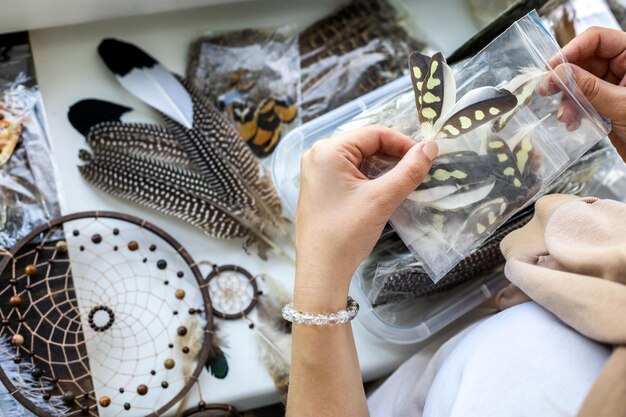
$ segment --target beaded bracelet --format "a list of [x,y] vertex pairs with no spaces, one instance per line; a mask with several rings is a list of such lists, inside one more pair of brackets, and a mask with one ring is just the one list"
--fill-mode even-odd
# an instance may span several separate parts
[[295,324],[316,325],[326,325],[343,324],[348,322],[355,318],[359,309],[359,304],[352,297],[348,296],[346,309],[341,310],[335,313],[325,314],[318,314],[307,312],[302,312],[295,310],[292,303],[286,304],[282,310],[282,318]]

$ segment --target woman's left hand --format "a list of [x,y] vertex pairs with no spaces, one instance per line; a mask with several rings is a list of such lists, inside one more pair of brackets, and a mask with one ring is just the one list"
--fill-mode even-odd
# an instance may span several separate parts
[[[296,223],[297,274],[296,283],[296,307],[317,311],[344,307],[350,280],[358,265],[369,255],[393,211],[418,187],[429,171],[438,151],[437,145],[431,141],[417,143],[410,138],[396,131],[378,125],[354,130],[341,136],[317,142],[301,159],[301,184]],[[379,152],[402,159],[391,171],[374,180],[368,180],[358,168],[364,159]]]

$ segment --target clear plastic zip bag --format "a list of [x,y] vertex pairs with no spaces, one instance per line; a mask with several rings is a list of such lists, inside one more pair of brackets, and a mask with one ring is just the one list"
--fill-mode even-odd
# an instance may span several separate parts
[[[361,269],[363,279],[371,282],[368,292],[368,298],[374,307],[390,303],[396,303],[409,299],[423,299],[442,293],[448,293],[466,282],[483,279],[503,265],[505,260],[500,251],[499,244],[506,235],[524,225],[532,218],[534,211],[532,205],[517,213],[487,238],[483,244],[462,260],[437,283],[433,283],[420,262],[404,245],[398,245],[399,239],[396,234],[389,231],[384,233],[374,250],[372,256]],[[558,193],[611,198],[618,196],[626,196],[626,186],[624,180],[626,173],[626,165],[616,153],[612,145],[606,140],[601,142],[573,164],[552,183],[545,193],[550,194]]]
[[0,247],[11,247],[35,227],[59,215],[58,195],[54,178],[54,168],[47,139],[40,116],[41,112],[41,98],[38,89],[25,87],[27,79],[22,73],[15,81],[0,88],[1,119],[0,124],[0,146],[1,152],[0,163]]
[[227,116],[256,155],[262,158],[271,154],[280,140],[293,128],[300,124],[300,114],[299,105],[300,59],[298,47],[298,35],[294,26],[286,26],[276,29],[252,29],[214,34],[208,34],[194,41],[190,48],[187,76],[199,90]]
[[[434,100],[424,95],[421,104],[403,95],[380,107],[385,118],[377,119],[371,111],[367,121],[381,123],[411,136],[417,140],[436,139],[440,149],[440,154],[424,182],[401,206],[392,216],[391,222],[401,238],[417,258],[433,281],[437,282],[460,261],[481,245],[499,226],[529,203],[568,166],[608,133],[609,128],[576,87],[571,77],[559,81],[562,92],[552,96],[540,96],[535,90],[545,77],[548,60],[560,53],[560,48],[533,12],[515,23],[452,75],[457,84],[456,97],[450,110],[430,122],[418,119],[416,108],[423,113]],[[374,157],[365,162],[361,168],[368,177],[379,176],[393,167],[395,161],[382,157]],[[422,80],[436,86],[439,78],[449,85],[450,74],[433,72],[434,67],[446,65],[434,57],[424,65],[428,72]],[[569,112],[574,112],[576,123],[566,125],[558,120],[565,103]]]
[[409,23],[408,15],[401,5],[392,0],[353,0],[343,5],[328,16],[314,23],[302,32],[299,40],[301,59],[302,118],[304,122],[311,120],[394,80],[407,72],[406,61],[409,53],[413,50],[423,50],[428,46],[418,39],[422,36]]

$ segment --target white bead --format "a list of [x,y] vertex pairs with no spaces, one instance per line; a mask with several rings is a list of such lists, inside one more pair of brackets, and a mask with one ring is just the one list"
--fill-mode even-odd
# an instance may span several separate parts
[[337,313],[338,321],[340,323],[346,323],[350,320],[350,316],[347,310],[342,310]]
[[300,323],[302,320],[302,314],[299,312],[294,310],[291,312],[292,320],[295,323]]
[[326,324],[327,320],[327,319],[324,315],[320,314],[316,315],[313,322],[316,325],[322,325]]
[[314,316],[312,313],[306,312],[307,313],[303,313],[301,318],[301,322],[306,325],[312,325],[313,323]]
[[328,324],[335,325],[333,324],[338,324],[339,320],[337,315],[336,313],[332,313],[328,315]]

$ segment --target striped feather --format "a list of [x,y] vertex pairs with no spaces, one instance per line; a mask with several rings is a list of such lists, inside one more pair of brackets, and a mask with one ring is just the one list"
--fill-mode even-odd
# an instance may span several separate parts
[[[80,174],[88,181],[105,192],[120,198],[128,200],[181,219],[197,227],[210,236],[224,239],[247,238],[245,246],[246,250],[251,244],[257,244],[259,248],[259,255],[264,259],[267,249],[275,245],[265,236],[256,233],[242,221],[241,213],[227,209],[218,200],[213,201],[209,198],[199,198],[197,193],[181,187],[177,187],[172,184],[180,179],[179,175],[165,180],[163,176],[157,177],[152,174],[147,174],[134,163],[127,166],[123,163],[115,163],[111,161],[105,161],[100,157],[89,159],[86,154],[82,152],[81,157],[86,160],[85,164],[79,167]],[[161,170],[160,175],[165,174]]]
[[177,139],[162,126],[139,123],[124,123],[111,121],[96,124],[89,131],[86,137],[87,143],[94,152],[100,150],[119,150],[125,153],[158,160],[194,170],[196,169]]

